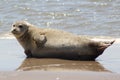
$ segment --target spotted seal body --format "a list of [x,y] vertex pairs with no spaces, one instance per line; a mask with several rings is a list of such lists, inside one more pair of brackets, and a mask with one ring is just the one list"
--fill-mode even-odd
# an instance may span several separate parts
[[103,52],[104,50],[105,49],[113,43],[113,42],[106,43],[102,42],[97,42],[85,37],[80,37],[82,36],[75,35],[71,33],[59,30],[44,28],[38,28],[35,26],[25,21],[17,21],[19,22],[15,22],[12,26],[12,30],[11,31],[16,38],[22,46],[24,48],[26,56],[29,57],[46,58],[59,58],[70,59],[87,60],[93,60]]

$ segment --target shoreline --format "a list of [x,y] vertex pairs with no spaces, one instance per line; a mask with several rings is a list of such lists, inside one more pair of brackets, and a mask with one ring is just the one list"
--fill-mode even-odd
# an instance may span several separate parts
[[93,72],[85,71],[81,71],[77,72],[79,71],[71,72],[65,71],[61,72],[45,71],[18,71],[20,72],[16,71],[12,71],[10,72],[0,72],[0,80],[41,80],[39,79],[44,80],[75,80],[73,79],[77,80],[81,80],[79,79],[86,80],[90,80],[88,79],[95,80],[120,80],[120,74],[115,73],[101,72]]

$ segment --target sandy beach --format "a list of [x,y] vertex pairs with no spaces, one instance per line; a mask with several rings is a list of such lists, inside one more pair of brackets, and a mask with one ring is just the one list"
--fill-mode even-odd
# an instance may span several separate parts
[[77,72],[79,71],[73,72],[55,72],[49,71],[51,72],[47,71],[23,71],[19,72],[0,72],[0,80],[120,80],[120,74],[111,73],[99,72]]

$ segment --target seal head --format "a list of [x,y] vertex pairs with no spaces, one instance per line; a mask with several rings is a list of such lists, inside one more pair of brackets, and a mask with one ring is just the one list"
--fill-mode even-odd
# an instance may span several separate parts
[[29,25],[29,23],[25,21],[21,21],[13,23],[11,31],[14,36],[18,38],[22,36],[23,34],[24,36],[24,33],[28,31]]

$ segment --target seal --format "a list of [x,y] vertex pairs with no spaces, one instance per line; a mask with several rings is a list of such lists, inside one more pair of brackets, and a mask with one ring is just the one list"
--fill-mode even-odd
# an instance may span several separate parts
[[114,42],[115,41],[105,42],[99,41],[94,41],[86,37],[81,36],[77,35],[67,32],[61,30],[45,28],[39,28],[34,25],[31,24],[26,21],[18,21],[14,23],[13,23],[11,31],[14,36],[15,36],[18,41],[22,46],[24,49],[24,51],[27,56],[28,57],[45,58],[60,58],[64,59],[81,60],[93,60],[101,54],[102,54],[104,50]]

